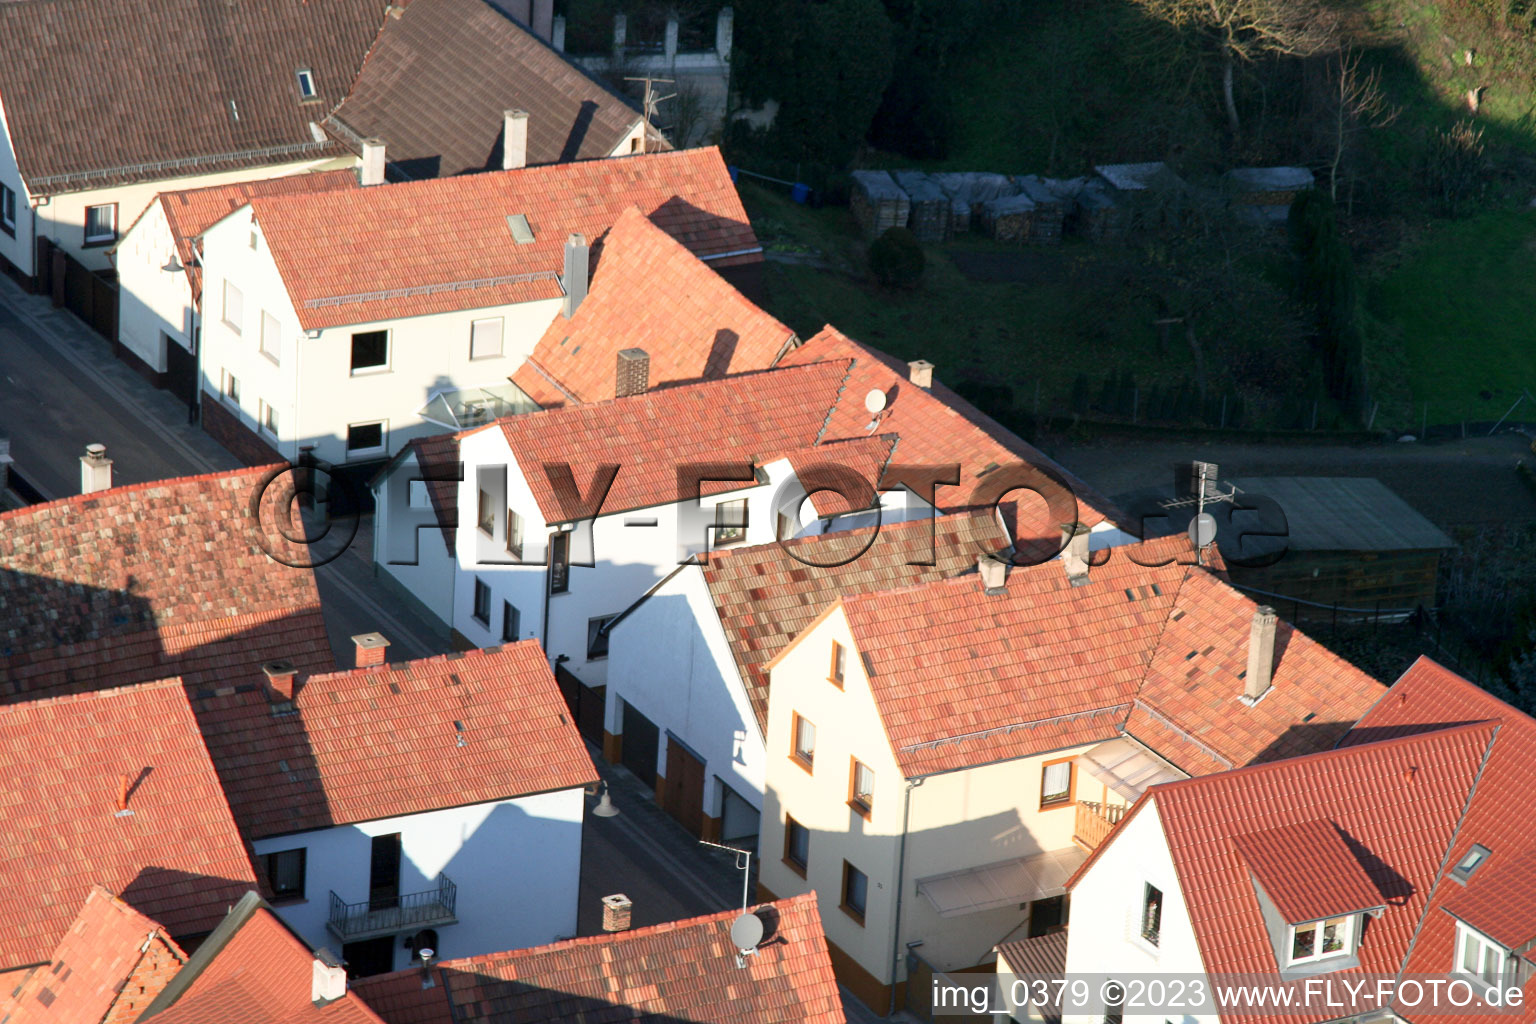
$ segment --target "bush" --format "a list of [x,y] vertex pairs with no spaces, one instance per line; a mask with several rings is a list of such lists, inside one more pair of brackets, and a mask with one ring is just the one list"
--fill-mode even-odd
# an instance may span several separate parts
[[868,251],[868,264],[871,272],[882,287],[912,288],[917,285],[925,268],[926,258],[920,245],[910,230],[902,227],[893,227],[888,229],[872,242]]

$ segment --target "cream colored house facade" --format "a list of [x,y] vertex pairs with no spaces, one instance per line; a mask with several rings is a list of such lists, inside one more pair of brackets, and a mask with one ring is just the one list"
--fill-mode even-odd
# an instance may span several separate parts
[[[1043,929],[1061,920],[1065,882],[1123,811],[1127,802],[1087,770],[1083,757],[1105,744],[1092,743],[920,778],[904,778],[881,720],[860,653],[840,604],[834,604],[771,663],[760,877],[764,897],[818,892],[831,955],[842,982],[879,1013],[901,1004],[910,953],[938,971],[966,970],[994,962],[993,947],[1035,919]],[[795,751],[799,721],[815,728],[814,754],[809,764]],[[874,774],[869,800],[864,805],[854,796],[856,764]],[[850,874],[863,874],[864,908],[850,904]],[[1052,789],[1067,778],[1068,798],[1042,799],[1048,773]],[[841,684],[833,678],[834,643],[843,647]],[[1166,777],[1183,777],[1176,769],[1160,764]]]

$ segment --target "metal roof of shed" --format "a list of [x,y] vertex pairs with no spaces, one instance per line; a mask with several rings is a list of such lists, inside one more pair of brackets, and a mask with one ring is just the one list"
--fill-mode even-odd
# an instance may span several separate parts
[[1305,551],[1378,551],[1447,549],[1456,546],[1446,535],[1379,480],[1361,477],[1241,477],[1229,481],[1245,494],[1263,496],[1274,500],[1286,514],[1290,549]]

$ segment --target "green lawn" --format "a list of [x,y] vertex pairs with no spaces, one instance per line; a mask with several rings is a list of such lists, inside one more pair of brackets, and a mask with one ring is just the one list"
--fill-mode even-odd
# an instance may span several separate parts
[[[1501,210],[1435,226],[1418,241],[1402,263],[1367,289],[1369,312],[1384,326],[1400,351],[1402,373],[1415,407],[1410,422],[1417,426],[1426,402],[1431,423],[1498,420],[1525,387],[1536,393],[1536,210]],[[1526,419],[1536,414],[1536,409],[1523,409]]]

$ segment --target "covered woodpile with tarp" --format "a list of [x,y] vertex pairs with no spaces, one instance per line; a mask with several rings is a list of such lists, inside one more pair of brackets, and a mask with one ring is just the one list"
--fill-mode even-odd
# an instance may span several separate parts
[[1030,242],[1052,244],[1061,242],[1067,218],[1076,205],[1076,193],[1082,188],[1083,180],[1056,180],[1033,175],[1026,175],[1015,179],[1021,194],[1029,197],[1035,204],[1028,237]]
[[994,199],[1015,195],[1020,191],[1014,180],[1006,175],[989,172],[946,172],[930,175],[951,199],[950,235],[961,234],[973,229],[973,221],[980,224],[985,203]]
[[1314,186],[1315,180],[1313,173],[1305,167],[1283,167],[1241,168],[1230,171],[1223,177],[1230,191],[1233,206],[1240,218],[1254,223],[1283,224],[1288,217],[1290,206],[1298,193]]
[[1074,221],[1075,232],[1095,241],[1112,239],[1124,234],[1126,223],[1126,212],[1108,186],[1102,180],[1090,179],[1077,191]]
[[867,237],[875,238],[891,227],[907,227],[910,211],[910,202],[906,193],[886,171],[860,170],[852,172],[853,185],[850,196],[850,208]]
[[983,204],[981,222],[983,229],[988,236],[999,241],[1022,243],[1029,241],[1033,227],[1036,205],[1028,195],[1019,194],[993,199]]
[[910,205],[908,226],[918,241],[926,243],[944,242],[950,235],[951,199],[935,180],[926,173],[906,170],[892,172],[896,183],[907,195]]

